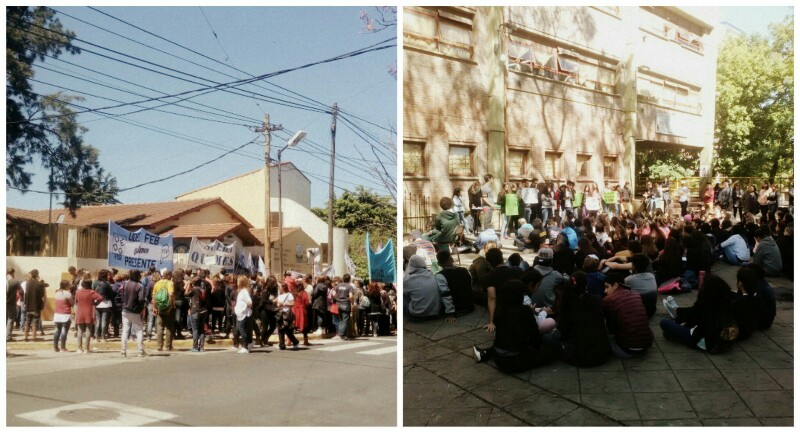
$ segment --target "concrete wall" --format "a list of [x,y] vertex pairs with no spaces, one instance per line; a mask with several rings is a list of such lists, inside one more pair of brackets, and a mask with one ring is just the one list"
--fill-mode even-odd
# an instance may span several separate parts
[[24,279],[26,274],[33,269],[38,269],[41,279],[50,285],[47,289],[47,295],[48,301],[42,316],[44,320],[52,320],[54,308],[53,297],[55,292],[59,286],[63,273],[66,273],[69,266],[74,266],[78,269],[83,268],[92,271],[108,267],[106,259],[92,259],[56,257],[6,256],[6,269],[15,268],[15,274],[18,279]]

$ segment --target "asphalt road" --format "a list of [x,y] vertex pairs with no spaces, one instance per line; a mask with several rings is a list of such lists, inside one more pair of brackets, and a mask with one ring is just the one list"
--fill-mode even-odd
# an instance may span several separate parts
[[397,342],[395,337],[381,337],[339,342],[330,340],[314,341],[314,346],[296,351],[279,351],[277,347],[255,348],[249,356],[213,346],[203,353],[172,352],[141,358],[131,357],[129,348],[129,358],[122,358],[118,351],[84,354],[71,353],[61,354],[44,350],[19,352],[7,358],[7,426],[57,425],[62,426],[133,426],[140,425],[193,426],[396,426],[396,372]]

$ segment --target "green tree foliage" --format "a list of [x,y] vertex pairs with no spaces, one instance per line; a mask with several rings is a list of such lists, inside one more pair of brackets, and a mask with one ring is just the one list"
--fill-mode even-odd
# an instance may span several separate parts
[[34,76],[33,65],[35,61],[44,61],[47,56],[57,57],[64,53],[79,54],[80,50],[71,44],[75,33],[64,29],[52,10],[45,7],[7,7],[7,50],[6,54],[7,70],[7,103],[6,180],[7,186],[24,190],[31,186],[32,178],[30,168],[37,159],[43,168],[49,169],[48,186],[50,191],[63,193],[63,204],[72,211],[83,205],[109,203],[116,203],[115,195],[118,191],[115,178],[104,172],[98,162],[98,150],[84,143],[82,137],[86,129],[78,124],[70,104],[81,99],[59,93],[54,95],[41,95],[33,91],[29,81]]
[[663,179],[668,178],[673,179],[697,175],[698,165],[698,155],[696,151],[681,149],[677,151],[673,150],[645,150],[637,152],[636,158],[637,172],[638,176],[654,179]]
[[[365,241],[367,230],[370,234],[371,247],[376,250],[380,244],[385,245],[390,238],[397,245],[396,234],[397,220],[396,207],[392,202],[390,197],[381,196],[359,186],[354,192],[347,190],[334,200],[333,210],[335,227],[346,228],[350,234],[348,251],[356,266],[358,276],[362,278],[367,276]],[[327,222],[327,207],[311,209],[315,214]],[[342,273],[341,269],[336,271]]]
[[730,176],[753,176],[773,178],[777,176],[792,174],[794,129],[793,118],[793,90],[793,17],[787,17],[783,22],[771,25],[769,39],[758,35],[734,36],[726,38],[720,46],[717,73],[716,117],[714,171]]

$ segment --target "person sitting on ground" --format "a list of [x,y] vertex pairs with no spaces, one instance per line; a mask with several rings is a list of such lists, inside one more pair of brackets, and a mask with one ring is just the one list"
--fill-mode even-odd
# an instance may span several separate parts
[[660,323],[665,339],[678,342],[687,346],[713,353],[718,353],[725,350],[733,333],[729,332],[723,333],[723,328],[727,328],[733,319],[731,308],[732,297],[730,288],[724,280],[715,274],[710,274],[705,277],[703,289],[698,292],[697,299],[693,307],[681,308],[667,308],[672,319],[662,319]]
[[528,223],[523,217],[518,220],[520,227],[517,231],[514,241],[514,245],[518,247],[519,251],[523,251],[529,248],[533,248],[533,242],[530,238],[532,233],[534,232],[534,228],[532,224]]
[[473,261],[469,268],[469,272],[472,278],[472,290],[474,303],[479,305],[486,306],[487,304],[487,291],[488,287],[486,278],[493,268],[486,259],[485,255],[490,249],[497,248],[497,243],[492,241],[484,244],[483,249]]
[[523,271],[525,271],[530,267],[528,263],[524,261],[519,253],[512,253],[509,257],[506,263],[507,266],[518,267]]
[[587,256],[592,255],[599,257],[596,249],[592,247],[591,242],[587,237],[581,237],[578,241],[578,249],[575,251],[574,256],[575,263],[582,267]]
[[601,298],[605,295],[604,283],[607,276],[599,270],[599,260],[597,256],[593,255],[589,255],[584,260],[582,268],[582,271],[586,273],[587,277],[587,291],[591,294]]
[[[422,233],[418,230],[413,230],[411,233],[412,243],[404,248],[404,262],[406,254],[408,254],[408,259],[415,254],[419,255],[425,259],[427,264],[431,264],[436,257],[436,250],[433,243],[423,238]],[[404,272],[407,266],[407,262],[404,267]]]
[[553,251],[549,248],[541,248],[537,257],[534,263],[534,269],[542,275],[542,281],[538,291],[533,295],[531,299],[533,303],[540,307],[544,307],[555,308],[556,288],[563,283],[565,279],[564,275],[553,269],[552,265],[553,261]]
[[455,321],[455,309],[451,295],[444,276],[432,274],[426,267],[424,258],[415,254],[411,258],[403,280],[404,297],[404,315],[412,320],[424,320],[441,318],[443,309],[446,316],[445,322],[451,323]]
[[683,271],[683,248],[677,239],[670,237],[666,241],[664,250],[660,254],[653,266],[655,269],[655,273],[656,282],[658,286],[671,279],[680,277]]
[[755,269],[743,267],[737,271],[737,293],[732,293],[732,312],[739,329],[739,334],[737,340],[744,340],[750,337],[757,328],[760,312],[761,299],[757,297],[759,274]]
[[732,265],[739,266],[749,261],[750,257],[750,251],[744,237],[745,233],[744,227],[740,222],[732,227],[732,234],[726,241],[719,244],[722,255],[726,262]]
[[487,243],[492,242],[496,244],[499,240],[498,236],[493,228],[488,228],[478,234],[474,243],[473,242],[473,247],[476,253],[480,251]]
[[591,367],[604,364],[608,359],[610,351],[610,342],[604,320],[601,302],[598,298],[586,292],[586,274],[579,271],[574,273],[566,287],[558,319],[557,329],[544,336],[544,340],[548,345],[552,346],[565,362],[580,367]]
[[493,345],[483,350],[473,345],[473,352],[477,362],[486,362],[490,359],[494,359],[501,371],[511,374],[525,371],[550,363],[553,357],[552,349],[542,344],[542,337],[537,330],[536,319],[532,308],[522,304],[524,283],[517,280],[512,280],[506,285],[502,294],[503,298],[498,310],[497,330]]
[[459,218],[457,213],[453,211],[453,202],[451,198],[447,197],[442,197],[439,202],[440,207],[442,210],[437,216],[435,220],[433,230],[425,234],[423,237],[428,240],[439,246],[439,249],[447,248],[447,245],[456,241],[454,234],[455,229],[459,224]]
[[776,277],[780,276],[783,267],[781,253],[775,241],[768,230],[757,229],[754,234],[756,244],[754,248],[754,253],[750,261],[754,264],[759,265],[763,270],[765,275],[772,277]]
[[781,261],[787,265],[782,267],[782,275],[790,280],[793,280],[794,256],[793,226],[786,226],[783,230],[783,236],[781,236],[776,240],[781,256]]
[[529,269],[521,275],[520,280],[527,285],[527,289],[523,299],[523,304],[530,307],[534,310],[535,315],[540,334],[544,335],[552,331],[556,326],[556,321],[552,318],[547,316],[554,314],[553,308],[547,307],[542,307],[534,303],[532,299],[539,289],[543,278],[541,274],[536,269]]
[[562,228],[561,233],[565,235],[567,239],[569,246],[570,250],[574,252],[578,247],[578,236],[573,226],[573,222],[566,218],[562,223]]
[[[776,299],[774,290],[764,278],[763,270],[758,265],[752,264],[748,264],[742,269],[748,269],[754,271],[757,277],[755,285],[754,297],[758,300],[758,317],[756,329],[763,330],[769,329],[774,320],[776,313]],[[748,279],[743,279],[744,287],[739,288],[739,294],[748,293],[747,287],[752,291],[752,282]]]
[[563,274],[571,274],[575,269],[575,258],[574,253],[570,250],[568,241],[565,234],[559,234],[555,245],[552,249],[553,253],[553,258],[552,267],[559,272]]
[[473,311],[474,307],[472,287],[472,279],[468,270],[464,268],[455,266],[451,253],[447,250],[442,250],[437,253],[437,260],[442,268],[438,274],[444,277],[453,301],[456,316],[464,315]]
[[530,233],[527,240],[526,248],[531,248],[534,252],[538,252],[542,245],[544,245],[547,240],[547,235],[546,231],[542,228],[542,222],[539,218],[535,218],[532,223],[533,229]]
[[611,271],[607,275],[604,283],[605,295],[602,301],[603,310],[607,328],[611,337],[611,345],[612,353],[619,358],[624,359],[642,355],[653,345],[654,335],[648,324],[649,318],[639,295],[624,284],[625,274],[620,271]]
[[656,303],[658,296],[656,280],[654,274],[648,271],[649,261],[647,257],[642,254],[638,254],[631,257],[630,261],[632,265],[632,275],[628,276],[624,281],[625,285],[629,287],[640,295],[647,314],[648,318],[653,316],[656,310]]
[[505,264],[503,260],[503,252],[498,248],[493,248],[486,252],[486,259],[493,268],[486,278],[487,284],[487,303],[489,319],[487,325],[483,326],[490,332],[495,332],[494,315],[497,308],[498,300],[504,299],[501,295],[505,285],[511,280],[519,279],[522,274],[522,270],[517,267],[510,267]]

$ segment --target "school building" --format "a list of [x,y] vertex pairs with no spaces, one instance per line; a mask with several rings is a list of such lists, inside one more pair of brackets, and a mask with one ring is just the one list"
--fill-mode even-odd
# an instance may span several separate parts
[[710,176],[714,126],[717,48],[722,35],[715,8],[689,7],[413,7],[404,7],[403,93],[404,107],[403,143],[404,191],[407,218],[425,196],[431,213],[438,212],[438,198],[451,195],[454,187],[461,187],[466,201],[466,189],[488,173],[494,175],[496,192],[504,181],[540,180],[575,181],[579,189],[591,181],[613,185],[627,181],[635,188],[635,152],[645,149],[692,149],[698,153],[698,176]]

